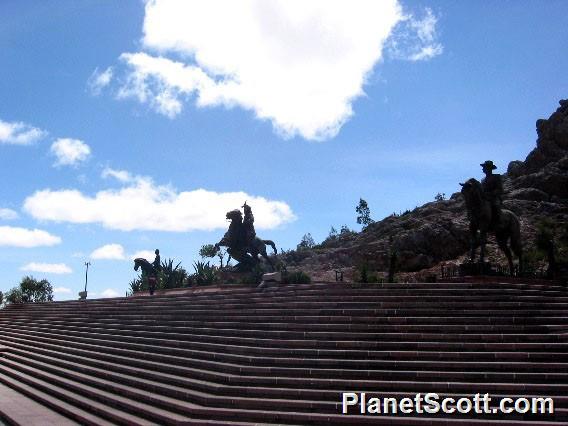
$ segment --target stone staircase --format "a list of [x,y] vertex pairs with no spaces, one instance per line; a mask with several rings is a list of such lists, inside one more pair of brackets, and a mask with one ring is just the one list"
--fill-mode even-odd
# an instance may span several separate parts
[[[235,285],[208,292],[199,289],[175,294],[9,306],[0,313],[0,383],[83,425],[203,424],[212,425],[292,424],[412,425],[539,424],[568,424],[568,290],[554,285],[485,282],[477,283],[366,284],[356,288],[346,284],[289,285],[263,291]],[[366,392],[371,396],[402,398],[432,392],[456,398],[489,392],[496,402],[502,397],[553,397],[555,413],[544,415],[524,414],[492,415],[436,414],[360,415],[357,407],[342,415],[342,392]]]

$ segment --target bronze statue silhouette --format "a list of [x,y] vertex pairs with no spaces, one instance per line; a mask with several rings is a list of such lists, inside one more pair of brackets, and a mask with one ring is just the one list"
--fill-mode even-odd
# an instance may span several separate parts
[[514,267],[511,249],[518,258],[519,262],[519,271],[522,271],[522,244],[520,230],[520,223],[518,217],[511,211],[504,209],[500,209],[495,218],[494,207],[491,200],[484,193],[482,184],[473,177],[464,183],[459,183],[462,187],[461,192],[464,197],[470,224],[469,228],[470,232],[470,242],[471,246],[470,257],[471,261],[475,262],[475,256],[476,246],[480,244],[480,255],[479,262],[483,264],[485,253],[485,246],[487,239],[487,233],[491,231],[495,234],[498,246],[503,251],[506,256],[508,261],[510,274],[514,275]]
[[135,258],[134,261],[134,270],[137,271],[141,268],[143,277],[147,277],[149,286],[150,295],[153,295],[156,287],[157,279],[157,270],[152,263],[143,258]]
[[229,228],[223,237],[215,246],[217,250],[222,246],[227,247],[227,252],[231,258],[240,263],[236,266],[236,270],[243,272],[251,271],[260,261],[258,256],[261,255],[271,266],[274,270],[274,264],[267,254],[266,245],[270,245],[276,255],[277,251],[274,241],[268,240],[263,240],[257,237],[254,228],[251,207],[245,204],[245,212],[246,222],[243,222],[243,217],[241,211],[237,209],[230,211],[226,213],[226,218],[231,221]]
[[502,206],[503,184],[501,175],[492,172],[497,168],[491,160],[488,160],[480,164],[485,175],[481,182],[484,196],[490,203],[492,211],[492,218],[493,222],[497,223],[499,222]]

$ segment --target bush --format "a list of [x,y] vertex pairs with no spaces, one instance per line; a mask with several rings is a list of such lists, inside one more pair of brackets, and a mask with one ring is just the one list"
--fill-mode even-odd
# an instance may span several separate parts
[[217,281],[217,271],[215,267],[211,266],[209,262],[204,262],[196,261],[193,266],[195,271],[192,277],[192,281],[199,285],[205,285],[212,284]]
[[264,271],[260,265],[256,265],[252,271],[248,274],[246,275],[240,280],[240,284],[255,285],[256,285],[260,284],[262,280],[262,276],[263,276],[265,272]]
[[378,283],[379,281],[378,275],[374,272],[370,272],[367,264],[364,264],[359,267],[359,276],[357,280],[357,282],[362,283]]
[[311,277],[306,273],[302,271],[296,271],[292,272],[289,272],[283,275],[282,283],[285,284],[310,284],[311,282]]

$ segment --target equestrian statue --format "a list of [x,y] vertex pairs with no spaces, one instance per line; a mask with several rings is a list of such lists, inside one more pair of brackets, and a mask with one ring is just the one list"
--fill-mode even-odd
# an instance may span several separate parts
[[155,249],[155,254],[156,256],[154,262],[151,263],[147,260],[143,258],[138,258],[134,259],[134,270],[137,271],[141,268],[142,272],[142,277],[146,277],[148,281],[150,295],[153,295],[156,287],[157,281],[157,275],[161,268],[159,249]]
[[487,233],[491,232],[495,235],[498,246],[504,252],[508,261],[510,274],[514,275],[514,268],[512,252],[519,258],[519,273],[522,269],[522,245],[519,219],[512,211],[502,208],[502,201],[503,187],[501,175],[492,173],[497,168],[492,161],[488,160],[480,164],[486,176],[481,183],[474,178],[469,179],[464,183],[459,183],[462,187],[461,192],[464,197],[470,224],[470,256],[471,262],[475,262],[476,245],[480,246],[479,264],[484,264],[485,246],[487,239]]
[[243,206],[244,212],[244,217],[239,209],[232,210],[226,213],[226,219],[230,221],[229,228],[221,240],[214,246],[218,251],[221,246],[227,247],[227,252],[229,256],[239,262],[235,269],[240,272],[250,272],[260,263],[259,254],[269,263],[272,269],[274,269],[273,261],[269,257],[266,250],[266,245],[270,245],[276,255],[277,251],[274,241],[268,240],[263,240],[257,237],[254,227],[254,218],[251,207],[245,202]]

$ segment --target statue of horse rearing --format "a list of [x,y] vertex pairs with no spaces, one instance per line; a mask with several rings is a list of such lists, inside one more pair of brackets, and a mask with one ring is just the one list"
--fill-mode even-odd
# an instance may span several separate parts
[[238,262],[237,269],[243,271],[252,270],[259,262],[258,256],[261,255],[271,266],[274,270],[274,265],[272,261],[269,257],[266,250],[266,245],[270,245],[276,255],[277,251],[274,241],[268,240],[263,240],[255,236],[252,241],[246,241],[245,233],[243,228],[242,215],[239,210],[233,210],[226,213],[226,218],[231,221],[229,228],[222,239],[214,246],[218,249],[221,245],[227,247],[227,253]]
[[518,217],[511,210],[502,209],[498,221],[493,220],[493,214],[490,202],[485,199],[481,183],[472,177],[464,183],[459,183],[462,187],[461,192],[464,197],[470,224],[471,249],[470,256],[471,261],[475,262],[475,253],[477,244],[480,244],[480,255],[479,262],[483,264],[485,253],[485,246],[487,239],[487,234],[490,230],[495,234],[496,240],[499,247],[505,254],[508,261],[510,274],[514,275],[514,267],[511,249],[519,260],[519,273],[522,269],[522,246],[520,230],[520,223]]

